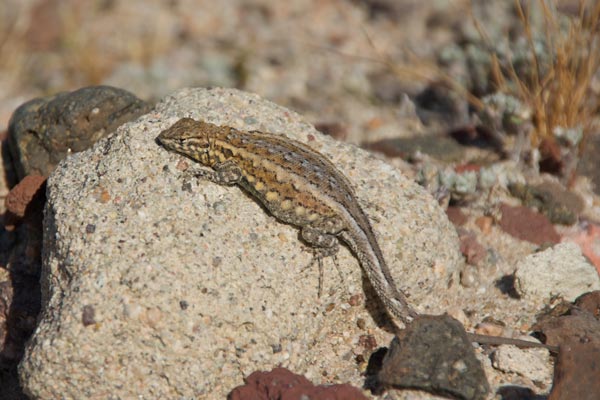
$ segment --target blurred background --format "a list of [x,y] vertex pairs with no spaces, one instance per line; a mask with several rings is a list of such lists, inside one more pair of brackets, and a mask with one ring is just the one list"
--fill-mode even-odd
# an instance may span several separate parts
[[[6,127],[11,114],[18,105],[32,98],[90,85],[107,84],[128,90],[144,100],[155,101],[181,87],[194,86],[225,86],[250,91],[302,113],[321,130],[355,142],[366,140],[370,136],[397,136],[406,128],[401,121],[405,96],[421,101],[423,108],[459,107],[423,94],[438,73],[431,68],[442,64],[456,79],[465,81],[466,67],[455,62],[462,45],[479,37],[469,15],[474,12],[492,38],[509,33],[518,22],[512,1],[416,0],[293,0],[284,2],[268,0],[227,0],[218,2],[201,0],[0,0],[0,127]],[[420,129],[409,125],[408,130]]]
[[[28,99],[91,85],[108,84],[128,90],[143,100],[154,102],[179,88],[193,86],[214,86],[233,87],[255,93],[301,113],[322,132],[356,143],[425,132],[449,132],[478,124],[484,118],[472,119],[473,112],[498,107],[497,97],[492,107],[483,97],[500,92],[514,97],[535,126],[532,145],[538,146],[544,136],[552,136],[555,124],[567,129],[597,108],[586,103],[586,115],[573,111],[568,120],[539,124],[570,100],[578,107],[582,99],[561,99],[555,104],[539,104],[577,91],[598,90],[598,80],[594,78],[600,56],[596,39],[594,43],[584,34],[596,34],[600,11],[594,1],[564,0],[527,1],[487,0],[292,0],[283,2],[270,0],[227,0],[218,2],[203,0],[0,0],[0,130],[6,126],[13,110]],[[565,65],[568,83],[542,94],[538,87],[560,78],[561,66],[556,64],[561,54],[576,65]],[[581,30],[574,32],[565,20],[569,16]],[[489,131],[503,130],[496,126],[487,126]],[[567,47],[581,46],[581,51]]]

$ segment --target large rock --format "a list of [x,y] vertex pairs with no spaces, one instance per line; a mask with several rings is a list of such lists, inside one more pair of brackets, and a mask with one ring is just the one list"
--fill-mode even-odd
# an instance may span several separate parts
[[282,365],[319,383],[348,382],[361,386],[362,380],[354,355],[363,352],[361,336],[372,335],[381,346],[392,338],[375,294],[366,283],[357,261],[344,246],[338,256],[339,274],[331,260],[325,260],[324,294],[318,299],[318,268],[305,269],[313,255],[299,241],[297,229],[277,222],[237,187],[223,187],[205,181],[186,183],[182,178],[183,158],[156,145],[155,137],[184,115],[245,130],[258,129],[286,135],[306,143],[327,156],[348,176],[373,224],[374,229],[397,284],[410,295],[410,302],[421,312],[442,313],[439,296],[456,277],[460,257],[456,235],[444,213],[426,192],[389,165],[359,149],[321,135],[297,114],[253,95],[233,90],[184,89],[163,100],[153,112],[119,128],[116,134],[62,162],[49,179],[45,224],[43,272],[43,312],[19,371],[26,391],[34,399],[112,397],[127,398],[198,398],[211,394],[211,398],[222,398],[252,371]]

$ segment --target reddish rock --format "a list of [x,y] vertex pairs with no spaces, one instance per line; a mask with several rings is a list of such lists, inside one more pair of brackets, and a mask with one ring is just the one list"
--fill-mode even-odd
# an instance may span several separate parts
[[554,244],[560,242],[560,237],[554,227],[546,217],[524,206],[513,207],[506,204],[501,204],[500,209],[502,216],[499,225],[503,231],[519,239],[528,241],[537,245],[548,244]]
[[457,226],[461,226],[465,224],[467,222],[468,218],[462,211],[460,207],[450,206],[446,209],[446,213],[448,218],[453,225]]
[[486,235],[490,233],[493,222],[492,218],[488,216],[480,216],[482,217],[478,217],[475,221],[475,224],[478,226],[482,233]]
[[258,371],[254,372],[244,379],[245,385],[235,388],[228,396],[228,400],[299,400],[303,399],[320,400],[367,400],[360,390],[348,384],[330,385],[322,385],[316,386],[303,376],[295,374],[284,368],[276,368],[268,372]]
[[454,169],[457,174],[460,174],[464,172],[469,172],[471,171],[476,172],[480,170],[481,169],[481,165],[473,164],[460,164],[462,165],[457,165]]
[[554,373],[553,387],[548,400],[569,400],[573,399],[584,400],[597,400],[600,395],[600,343],[596,342],[582,342],[575,338],[569,338],[566,342],[561,345]]
[[576,300],[575,304],[585,311],[589,313],[598,320],[600,320],[600,291],[594,291],[585,294],[581,296]]
[[559,317],[550,316],[538,318],[538,322],[534,325],[533,330],[541,333],[545,339],[546,344],[554,346],[559,346],[564,343],[570,342],[573,340],[585,343],[595,343],[596,346],[600,346],[600,322],[596,319],[590,313],[574,309],[570,311],[571,315],[563,315]]
[[571,399],[586,400],[597,399],[600,392],[600,341],[600,290],[586,294],[577,299],[574,305],[563,302],[544,314],[538,317],[538,322],[533,326],[533,330],[539,333],[541,337],[545,338],[545,343],[550,345],[559,346],[559,352],[554,373],[553,387],[548,400],[564,400]]
[[600,225],[590,222],[584,224],[584,229],[570,235],[567,240],[572,241],[578,244],[582,252],[595,267],[600,275]]
[[480,244],[477,240],[476,235],[471,232],[465,231],[463,232],[459,232],[460,248],[461,253],[465,256],[467,263],[471,265],[476,265],[486,257],[487,251],[485,247]]
[[45,187],[46,177],[38,175],[28,175],[12,189],[6,198],[5,203],[7,211],[5,219],[5,226],[14,228],[14,225],[20,221],[29,213],[36,209],[41,210],[45,201]]

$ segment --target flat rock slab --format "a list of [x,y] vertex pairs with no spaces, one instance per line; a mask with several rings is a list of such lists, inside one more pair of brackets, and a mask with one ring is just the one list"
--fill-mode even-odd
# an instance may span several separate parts
[[440,301],[440,295],[457,276],[460,257],[456,234],[442,210],[428,194],[389,165],[358,148],[324,137],[295,113],[253,95],[235,90],[184,89],[164,99],[152,112],[120,127],[114,135],[101,141],[90,150],[73,155],[60,164],[48,180],[42,285],[43,305],[42,317],[19,370],[26,391],[33,399],[115,397],[124,398],[199,398],[210,393],[212,398],[222,398],[252,372],[281,365],[312,380],[315,384],[348,382],[360,387],[363,380],[354,355],[362,352],[360,337],[370,333],[380,345],[390,342],[391,334],[384,329],[385,314],[362,274],[356,259],[344,246],[338,255],[339,273],[331,260],[325,260],[324,294],[318,299],[318,268],[307,268],[313,255],[299,242],[297,228],[279,223],[237,187],[222,187],[209,182],[186,181],[182,176],[186,160],[159,147],[154,140],[158,134],[184,116],[241,129],[281,133],[310,145],[332,160],[351,181],[371,221],[394,278],[420,312],[442,313],[447,305]]

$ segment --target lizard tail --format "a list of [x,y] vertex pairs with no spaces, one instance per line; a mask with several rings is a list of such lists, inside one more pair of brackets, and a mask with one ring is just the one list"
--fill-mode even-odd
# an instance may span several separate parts
[[356,230],[356,232],[344,231],[340,233],[341,238],[349,247],[356,257],[372,285],[389,313],[394,317],[400,320],[406,325],[419,315],[409,304],[405,294],[396,287],[380,250],[376,243],[371,241],[372,246],[360,246],[359,242],[367,242],[366,234],[360,230]]

